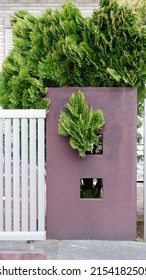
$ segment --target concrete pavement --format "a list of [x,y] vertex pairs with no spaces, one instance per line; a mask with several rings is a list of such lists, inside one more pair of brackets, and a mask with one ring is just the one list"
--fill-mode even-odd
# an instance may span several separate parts
[[[15,241],[17,242],[10,241],[6,241],[0,242],[0,257],[2,252],[4,257],[7,251],[7,259],[12,259],[16,259],[16,256],[13,258],[12,253],[9,258],[8,251],[10,255],[10,253],[14,252],[17,254],[17,260],[23,259],[22,254],[28,256],[28,259],[32,259],[32,252],[34,255],[34,259],[39,259],[35,257],[35,256],[40,254],[46,256],[41,259],[54,260],[146,260],[146,243],[142,242],[132,241],[108,241],[86,240],[49,240],[45,241],[36,241],[29,244],[27,242]],[[6,259],[2,257],[1,259]]]

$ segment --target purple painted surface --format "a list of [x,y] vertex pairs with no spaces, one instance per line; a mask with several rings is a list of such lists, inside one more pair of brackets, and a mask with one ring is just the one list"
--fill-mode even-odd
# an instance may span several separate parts
[[0,260],[45,260],[46,258],[45,253],[43,252],[24,252],[16,251],[18,252],[14,251],[0,251]]
[[[51,100],[51,104],[49,113],[47,117],[47,213],[47,237],[51,239],[96,239],[119,240],[134,240],[136,237],[136,121],[137,99],[135,88],[50,88],[47,95]],[[77,152],[70,147],[68,139],[59,135],[57,131],[59,117],[61,110],[65,110],[64,106],[69,100],[69,98],[73,91],[77,91],[79,89],[84,93],[89,105],[94,109],[101,109],[104,114],[106,123],[103,130],[103,155],[89,155],[84,158],[80,158]],[[103,185],[104,195],[103,199],[80,199],[80,178],[103,178]]]

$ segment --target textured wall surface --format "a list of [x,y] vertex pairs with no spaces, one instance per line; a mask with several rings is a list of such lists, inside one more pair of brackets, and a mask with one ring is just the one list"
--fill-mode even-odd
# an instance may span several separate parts
[[[80,89],[85,93],[85,97],[89,105],[96,109],[101,109],[104,114],[106,123],[103,130],[103,155],[87,155],[86,158],[80,158],[77,152],[70,147],[68,139],[57,134],[58,119],[60,115],[60,111],[64,110],[64,106],[69,100],[71,93],[77,89],[73,88],[50,88],[48,95],[52,102],[49,113],[47,117],[47,237],[59,239],[85,239],[134,240],[136,237],[136,112],[137,106],[136,89],[128,88],[86,88]],[[80,178],[103,178],[103,199],[80,199]]]
[[[50,7],[60,9],[62,5],[64,2],[64,0],[0,0],[0,70],[5,56],[5,44],[9,44],[9,42],[5,43],[6,34],[5,30],[9,27],[10,27],[9,19],[11,15],[13,15],[16,11],[21,10],[26,10],[30,12],[34,15],[39,15],[46,10],[47,7]],[[94,8],[98,8],[99,4],[99,0],[77,0],[73,2],[75,2],[78,8],[82,11],[83,15],[87,16],[91,14]]]

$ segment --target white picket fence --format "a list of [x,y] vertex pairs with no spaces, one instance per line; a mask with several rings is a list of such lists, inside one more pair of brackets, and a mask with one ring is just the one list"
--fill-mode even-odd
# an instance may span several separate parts
[[45,110],[0,110],[0,240],[39,240],[46,239],[45,224],[45,155],[45,127],[45,123],[46,114]]

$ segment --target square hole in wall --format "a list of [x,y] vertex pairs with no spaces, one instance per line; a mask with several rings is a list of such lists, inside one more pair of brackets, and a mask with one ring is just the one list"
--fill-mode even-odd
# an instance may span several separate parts
[[103,179],[101,178],[81,178],[80,181],[80,198],[86,199],[90,198],[97,199],[95,198],[99,199],[103,198]]
[[97,145],[93,145],[93,150],[89,152],[88,150],[86,153],[86,155],[102,155],[103,153],[103,134],[97,134],[98,140],[99,138],[99,143]]

